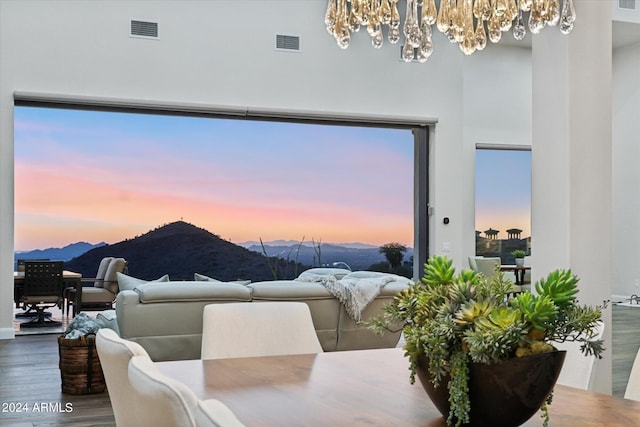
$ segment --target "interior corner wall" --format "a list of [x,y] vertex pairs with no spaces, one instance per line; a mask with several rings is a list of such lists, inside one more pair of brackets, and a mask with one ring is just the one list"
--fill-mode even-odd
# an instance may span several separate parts
[[469,171],[472,179],[464,182],[461,191],[462,197],[465,202],[463,210],[463,229],[467,230],[463,238],[463,267],[468,268],[465,258],[476,255],[475,228],[475,177],[476,143],[489,144],[531,146],[532,120],[531,87],[531,49],[509,46],[498,46],[489,44],[483,52],[466,57],[464,63],[463,122],[464,126],[462,151],[458,163],[464,166],[460,168]]
[[[349,49],[341,50],[323,26],[326,1],[257,1],[245,0],[206,2],[194,0],[170,1],[134,0],[123,2],[103,1],[44,0],[40,1],[0,1],[0,178],[0,330],[12,336],[12,270],[14,225],[13,184],[13,95],[15,91],[93,98],[109,98],[165,104],[188,103],[297,111],[321,111],[360,115],[425,117],[439,120],[431,133],[432,179],[436,184],[430,195],[430,202],[439,216],[450,216],[458,226],[448,226],[432,221],[430,232],[436,248],[444,241],[451,242],[450,257],[461,260],[463,235],[472,235],[473,230],[464,230],[458,221],[464,208],[461,192],[462,184],[474,180],[471,171],[449,166],[459,163],[462,139],[462,73],[463,55],[439,33],[434,34],[434,53],[427,64],[405,63],[399,60],[399,46],[386,43],[381,50],[374,49],[365,30],[353,35]],[[129,37],[130,19],[147,20],[159,23],[159,40]],[[275,50],[276,33],[300,36],[300,53]]]
[[640,228],[640,167],[640,136],[640,81],[639,77],[640,63],[640,42],[630,46],[621,47],[613,51],[612,126],[613,160],[613,170],[612,174],[613,188],[612,194],[613,198],[612,244],[613,256],[612,264],[613,276],[613,295],[618,298],[627,297],[633,294],[640,295]]

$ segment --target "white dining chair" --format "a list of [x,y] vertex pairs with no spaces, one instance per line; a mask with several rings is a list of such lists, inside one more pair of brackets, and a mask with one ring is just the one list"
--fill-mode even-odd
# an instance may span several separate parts
[[[586,356],[580,351],[581,342],[566,342],[554,344],[558,350],[566,350],[567,352],[563,366],[557,382],[559,384],[587,390],[592,390],[594,375],[593,376],[594,368],[597,359],[594,355]],[[594,334],[590,339],[595,340],[601,339],[604,332],[604,323],[600,322]]]
[[226,405],[216,399],[199,400],[192,391],[184,384],[161,374],[150,358],[142,356],[133,356],[128,367],[128,376],[133,388],[134,394],[138,405],[136,409],[139,413],[140,425],[159,427],[239,427],[244,426]]
[[472,257],[468,257],[468,261],[469,267],[470,269],[476,272],[478,272],[478,268],[477,265],[476,260],[480,258],[485,258],[482,256],[474,256]]
[[314,327],[309,307],[303,302],[245,302],[241,303],[213,304],[205,306],[203,316],[203,325],[201,355],[201,359],[214,359],[240,357],[319,353],[323,351]]
[[146,351],[137,343],[120,338],[115,331],[103,327],[96,335],[96,345],[109,395],[117,427],[135,427],[143,425],[137,417],[137,404],[134,393],[128,378],[128,365],[131,358],[137,356],[149,357]]
[[634,361],[627,384],[625,393],[624,398],[629,399],[640,401],[640,348],[639,348]]
[[484,275],[489,282],[498,274],[501,261],[499,257],[485,257],[483,258],[476,258],[475,260],[477,272]]

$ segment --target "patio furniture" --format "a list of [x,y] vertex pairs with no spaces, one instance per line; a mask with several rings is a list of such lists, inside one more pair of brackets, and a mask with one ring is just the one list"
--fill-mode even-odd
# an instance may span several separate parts
[[[112,308],[113,303],[119,291],[117,277],[117,272],[125,273],[127,269],[127,261],[123,258],[114,258],[109,261],[103,278],[93,278],[83,279],[84,282],[93,282],[93,286],[76,286],[75,289],[70,289],[67,298],[67,303],[73,305],[73,314],[74,316],[83,310],[100,310]],[[103,259],[100,264],[98,271],[100,274],[100,269],[106,261]],[[67,316],[69,313],[69,308],[67,305]]]
[[61,323],[46,318],[45,311],[46,308],[58,306],[62,303],[63,279],[63,261],[47,261],[43,262],[33,261],[27,261],[25,264],[24,281],[21,299],[21,304],[29,310],[33,309],[36,313],[36,317],[29,322],[20,324],[20,328],[27,328],[60,325]]
[[[102,283],[104,279],[107,269],[110,263],[113,259],[113,257],[104,257],[101,261],[98,268],[95,278],[86,278],[81,280],[82,283],[92,283],[91,286],[95,286],[102,287]],[[67,315],[69,314],[69,310],[74,301],[75,297],[75,291],[76,287],[66,287],[63,294],[65,301],[65,306]]]
[[[14,281],[14,300],[16,308],[20,308],[22,304],[21,300],[23,293],[22,289],[22,285],[18,286],[15,285],[15,279]],[[25,269],[25,265],[26,259],[17,259],[16,266],[16,272],[24,274]],[[35,311],[28,310],[22,313],[19,313],[18,317],[28,317],[36,315]],[[50,261],[50,259],[41,258],[43,259],[29,259],[29,261],[38,261],[36,262]]]

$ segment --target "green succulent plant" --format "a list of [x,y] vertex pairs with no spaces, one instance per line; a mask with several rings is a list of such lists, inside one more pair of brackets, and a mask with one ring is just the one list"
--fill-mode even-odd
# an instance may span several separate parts
[[524,258],[526,255],[526,251],[525,251],[521,249],[517,249],[511,252],[511,254],[516,258]]
[[[468,389],[469,363],[492,363],[512,357],[524,357],[532,354],[554,351],[553,342],[576,341],[582,343],[581,350],[587,355],[592,354],[600,358],[604,349],[602,340],[591,340],[592,334],[601,318],[607,302],[595,307],[579,306],[576,299],[578,278],[568,270],[555,270],[535,284],[536,294],[525,292],[513,298],[508,297],[513,284],[500,274],[489,283],[485,277],[470,270],[463,270],[457,275],[451,259],[443,256],[433,256],[425,265],[423,278],[395,296],[392,303],[385,306],[383,314],[364,323],[375,332],[403,329],[406,342],[404,350],[410,361],[410,380],[414,383],[418,358],[427,356],[429,372],[436,388],[447,374],[450,379],[448,383],[450,410],[447,423],[461,425],[469,422],[469,402]],[[546,424],[548,419],[547,404],[542,407]]]

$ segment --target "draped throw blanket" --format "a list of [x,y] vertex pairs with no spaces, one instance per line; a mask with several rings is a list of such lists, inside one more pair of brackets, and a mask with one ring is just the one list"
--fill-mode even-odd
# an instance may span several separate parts
[[330,275],[304,275],[304,272],[296,280],[300,281],[315,282],[320,283],[342,303],[346,311],[353,320],[357,322],[361,320],[362,313],[371,302],[380,294],[381,290],[387,283],[395,281],[396,277],[392,275],[381,275],[374,277],[352,277],[348,275],[339,280]]

